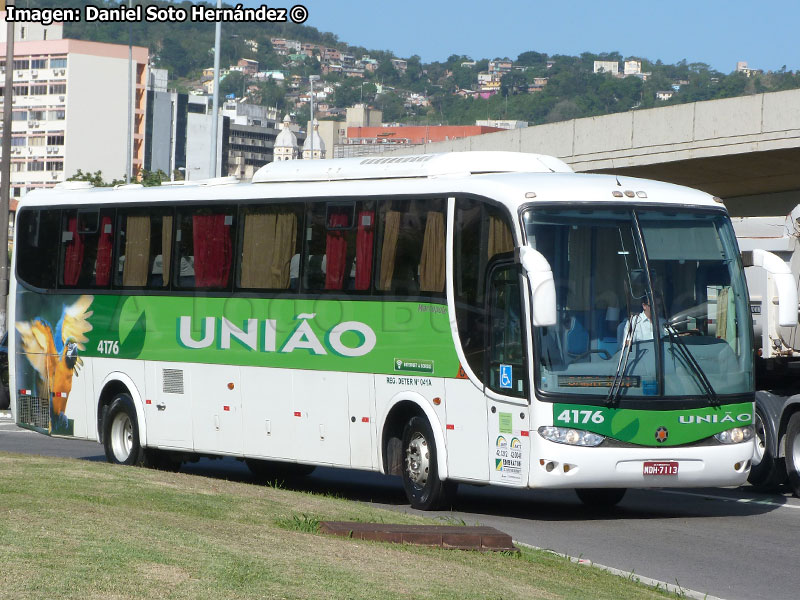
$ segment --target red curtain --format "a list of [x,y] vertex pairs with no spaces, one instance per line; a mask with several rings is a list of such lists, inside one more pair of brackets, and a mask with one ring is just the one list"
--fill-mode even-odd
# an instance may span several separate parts
[[[325,289],[334,290],[341,290],[343,286],[346,262],[347,243],[344,230],[329,230],[327,234],[326,245],[326,280]],[[329,219],[328,228],[347,227],[348,219],[346,214],[332,214]]]
[[82,238],[77,232],[77,217],[73,216],[68,218],[68,231],[72,233],[72,239],[67,242],[65,251],[64,274],[64,284],[70,286],[75,286],[78,282],[82,266],[84,251],[84,246]]
[[111,219],[108,215],[101,219],[101,226],[97,249],[96,265],[96,276],[95,281],[98,286],[107,286],[110,280],[112,257],[113,235],[111,224]]
[[195,283],[196,287],[219,288],[227,286],[231,265],[232,251],[230,233],[230,226],[225,224],[226,215],[222,214],[213,215],[193,215],[193,235],[194,257]]
[[365,290],[369,289],[371,278],[373,254],[374,228],[374,211],[361,211],[358,216],[358,224],[356,240],[356,257],[355,290]]

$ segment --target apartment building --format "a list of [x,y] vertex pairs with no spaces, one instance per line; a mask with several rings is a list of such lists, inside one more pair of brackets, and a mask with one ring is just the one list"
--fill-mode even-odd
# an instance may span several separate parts
[[[143,47],[133,47],[133,124],[128,124],[128,46],[61,38],[61,27],[45,27],[36,24],[16,23],[13,68],[13,90],[2,90],[1,102],[12,101],[11,198],[19,198],[32,189],[50,187],[81,170],[85,172],[101,171],[105,179],[124,178],[130,151],[134,176],[144,167],[144,150],[148,49]],[[7,56],[4,34],[0,43],[0,57]],[[5,34],[5,11],[0,16],[0,29]],[[0,76],[5,77],[5,58],[0,60]],[[132,132],[132,150],[128,145],[128,131]]]

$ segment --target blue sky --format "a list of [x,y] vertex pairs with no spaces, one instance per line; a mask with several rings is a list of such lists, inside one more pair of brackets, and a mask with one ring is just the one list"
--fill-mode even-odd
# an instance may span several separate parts
[[479,2],[475,0],[392,0],[276,0],[272,1],[242,0],[246,6],[290,7],[297,3],[303,3],[309,11],[308,25],[336,34],[341,41],[371,49],[390,50],[400,58],[417,54],[426,62],[445,59],[452,54],[465,54],[475,59],[502,57],[516,58],[522,51],[533,50],[550,54],[577,55],[585,51],[594,52],[618,51],[625,57],[633,55],[674,64],[684,58],[689,62],[704,62],[725,73],[734,71],[738,60],[746,60],[751,68],[778,70],[784,65],[790,70],[800,70],[800,0],[766,0],[759,2],[736,0],[647,0],[616,2],[577,0],[562,2],[531,0],[502,0]]

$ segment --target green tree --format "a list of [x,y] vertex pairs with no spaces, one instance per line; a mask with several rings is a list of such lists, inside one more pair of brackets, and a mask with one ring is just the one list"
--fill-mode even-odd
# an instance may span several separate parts
[[376,97],[376,103],[383,112],[383,120],[386,122],[392,122],[401,121],[404,113],[404,102],[402,98],[394,92],[384,92]]
[[100,170],[93,173],[89,172],[84,172],[79,168],[74,175],[67,178],[67,181],[85,181],[90,183],[95,187],[111,187],[125,183],[124,178],[120,179],[114,179],[109,183],[104,181]]
[[540,53],[533,51],[527,51],[519,54],[517,59],[516,64],[522,66],[541,67],[546,66],[546,62],[548,58],[548,55],[544,53]]
[[243,97],[246,91],[245,88],[247,84],[247,77],[242,72],[236,71],[231,71],[220,82],[220,95],[223,97],[232,94],[236,97]]
[[165,181],[169,181],[169,176],[160,169],[154,172],[146,170],[142,170],[139,182],[146,187],[160,186]]

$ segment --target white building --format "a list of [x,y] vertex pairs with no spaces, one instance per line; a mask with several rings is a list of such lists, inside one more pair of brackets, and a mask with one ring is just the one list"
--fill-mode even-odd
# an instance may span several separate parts
[[619,74],[619,63],[616,61],[594,61],[594,73],[609,73],[615,76]]
[[513,120],[501,120],[489,119],[487,120],[478,120],[475,122],[475,126],[495,127],[508,130],[513,129],[520,129],[529,127],[529,123],[525,121]]
[[642,72],[641,67],[641,61],[637,60],[628,60],[624,62],[624,72],[623,70],[625,76],[631,76],[640,74]]
[[[128,46],[67,39],[60,39],[60,27],[17,22],[15,29],[13,93],[3,90],[2,101],[12,98],[11,196],[19,198],[32,189],[52,186],[81,170],[87,172],[101,171],[104,179],[124,178],[128,157],[132,157],[133,176],[143,168],[148,50],[143,47],[133,47],[133,123],[127,122],[129,70],[128,72]],[[6,57],[5,12],[1,12],[1,29],[0,57]],[[0,59],[0,76],[5,77],[6,60]],[[133,149],[126,145],[130,131]]]

